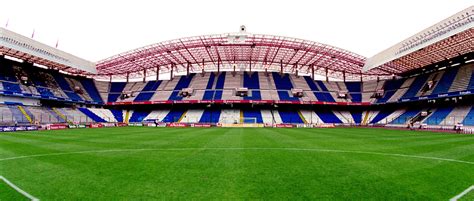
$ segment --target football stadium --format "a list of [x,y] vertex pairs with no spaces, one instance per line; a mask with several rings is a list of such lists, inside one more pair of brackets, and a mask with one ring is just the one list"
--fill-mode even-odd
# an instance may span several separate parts
[[474,200],[474,6],[455,13],[445,13],[446,19],[429,27],[420,27],[418,33],[370,57],[324,43],[278,35],[254,34],[243,25],[233,32],[170,39],[127,51],[93,62],[25,36],[7,28],[0,29],[0,200],[272,200]]

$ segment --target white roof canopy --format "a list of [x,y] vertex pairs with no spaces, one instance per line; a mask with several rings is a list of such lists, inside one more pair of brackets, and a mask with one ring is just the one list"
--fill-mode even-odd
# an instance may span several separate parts
[[[471,52],[474,45],[472,41],[473,39],[471,34],[474,26],[474,5],[422,31],[405,40],[375,55],[367,60],[362,70],[366,72],[376,68],[380,68],[382,65],[386,64],[395,70],[404,71],[407,69],[417,68],[422,66],[409,66],[412,65],[418,65],[418,63],[404,61],[398,62],[391,62],[425,48],[439,43],[443,41],[453,43],[453,45],[440,44],[441,48],[434,48],[440,51],[451,51],[455,45],[456,47],[457,54],[463,54]],[[455,40],[446,40],[458,34],[462,34],[462,41]],[[459,44],[464,46],[459,50]],[[445,55],[449,55],[441,52],[437,52]],[[418,58],[420,61],[422,58]]]
[[4,28],[0,28],[0,55],[6,55],[21,59],[31,63],[35,63],[53,68],[56,68],[74,74],[95,74],[97,73],[94,62],[88,61],[68,53],[39,42],[32,39],[8,30]]

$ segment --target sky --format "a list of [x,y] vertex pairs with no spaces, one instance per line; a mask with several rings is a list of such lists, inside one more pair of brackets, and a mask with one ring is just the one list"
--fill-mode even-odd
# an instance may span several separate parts
[[0,16],[0,26],[5,27],[8,21],[8,29],[29,37],[35,32],[34,39],[54,47],[59,40],[58,48],[91,61],[98,61],[119,53],[155,43],[178,38],[193,36],[237,32],[241,24],[245,25],[250,33],[266,34],[292,37],[324,43],[351,51],[366,57],[370,57],[436,23],[472,5],[473,0],[390,0],[321,0],[241,0],[237,1],[215,0],[106,0],[84,0],[76,1],[54,0],[0,0],[1,9]]

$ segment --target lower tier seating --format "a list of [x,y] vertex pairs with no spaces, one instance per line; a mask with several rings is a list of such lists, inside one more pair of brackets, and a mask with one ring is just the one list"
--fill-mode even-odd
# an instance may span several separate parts
[[170,123],[174,122],[187,123],[255,123],[278,124],[284,123],[297,124],[347,124],[354,125],[388,124],[405,125],[411,123],[417,123],[438,126],[450,126],[461,123],[467,126],[474,126],[474,105],[445,106],[441,107],[425,108],[414,107],[410,108],[390,108],[378,110],[363,110],[358,108],[347,110],[332,109],[323,107],[314,110],[304,109],[259,109],[255,108],[249,109],[220,109],[216,108],[188,109],[182,106],[175,106],[170,109],[149,110],[145,109],[133,110],[94,108],[81,107],[77,108],[69,108],[45,107],[29,105],[24,105],[20,103],[9,102],[5,104],[0,104],[0,124],[27,124],[38,123],[42,124],[55,123],[121,122],[159,122]]

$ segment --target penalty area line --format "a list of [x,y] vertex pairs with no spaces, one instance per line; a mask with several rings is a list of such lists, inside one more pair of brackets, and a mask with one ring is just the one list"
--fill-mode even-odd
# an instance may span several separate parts
[[450,199],[450,201],[457,201],[464,196],[470,192],[474,190],[474,185],[472,185],[461,193]]
[[32,201],[39,201],[39,199],[33,196],[20,188],[11,182],[9,180],[2,176],[0,176],[0,180],[4,181],[5,183],[19,193],[26,197]]
[[95,150],[72,152],[63,152],[29,155],[17,156],[6,158],[0,158],[0,162],[5,161],[16,160],[20,159],[42,157],[67,155],[76,154],[100,153],[123,152],[131,152],[154,151],[178,151],[201,150],[251,150],[266,151],[270,150],[293,151],[302,151],[326,153],[342,153],[363,154],[376,155],[396,157],[411,158],[442,161],[460,163],[474,165],[474,161],[466,161],[454,159],[433,157],[428,156],[410,155],[393,153],[375,152],[368,151],[346,150],[321,149],[303,148],[297,148],[283,147],[279,148],[263,147],[249,147],[245,148],[241,147],[215,147],[187,148],[181,147],[183,148],[154,148],[146,149],[148,148],[138,149],[121,149],[99,150]]

